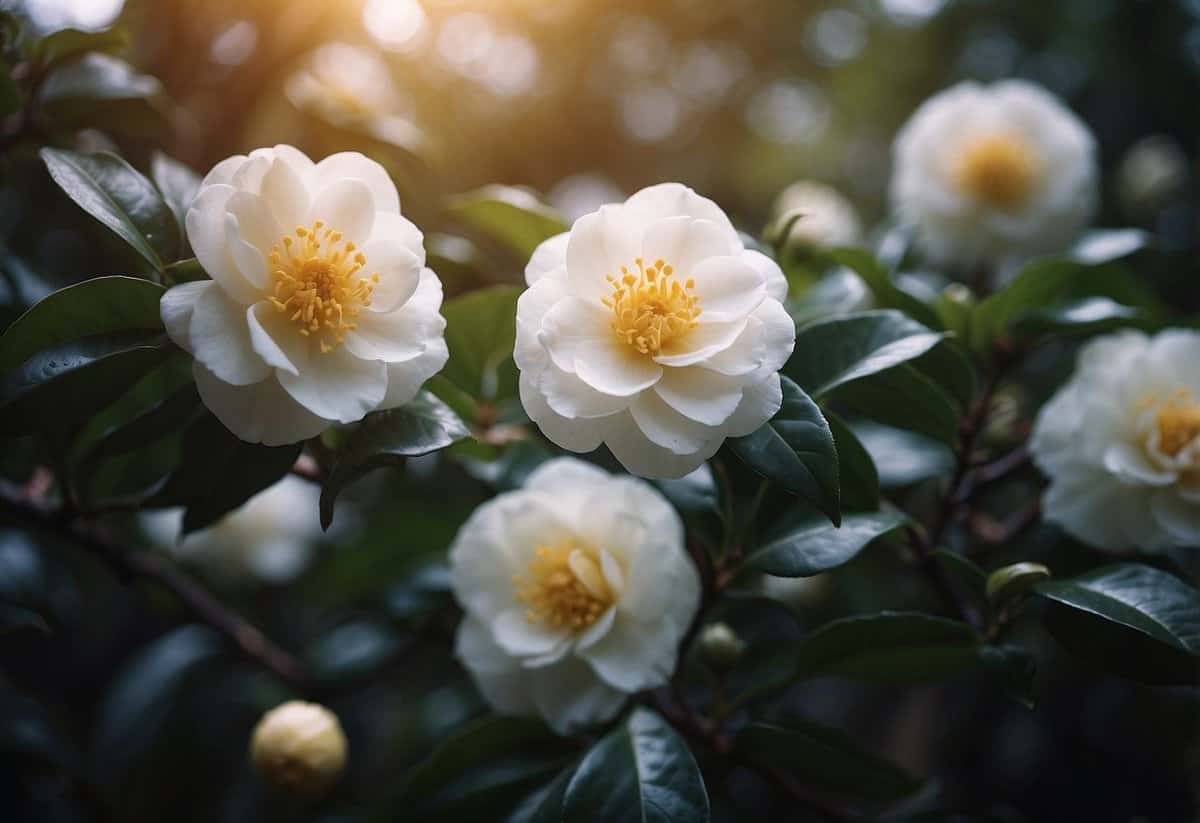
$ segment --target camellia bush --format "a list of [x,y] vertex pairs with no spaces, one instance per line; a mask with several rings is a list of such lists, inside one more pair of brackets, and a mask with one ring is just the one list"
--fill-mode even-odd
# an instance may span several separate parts
[[[894,137],[888,223],[871,230],[837,190],[805,181],[784,190],[765,229],[735,221],[720,203],[679,182],[653,182],[569,222],[531,190],[494,184],[436,202],[437,231],[416,222],[371,140],[327,155],[274,144],[195,170],[144,143],[166,106],[159,83],[113,55],[123,42],[115,31],[33,34],[7,13],[0,97],[4,170],[29,209],[79,226],[87,251],[68,286],[51,287],[6,244],[0,358],[0,807],[6,820],[309,820],[629,821],[786,820],[1186,820],[1195,816],[1200,638],[1200,331],[1141,274],[1160,252],[1144,230],[1093,225],[1104,184],[1092,130],[1059,99],[1030,81],[960,82],[922,103]],[[464,268],[499,273],[464,289]]]

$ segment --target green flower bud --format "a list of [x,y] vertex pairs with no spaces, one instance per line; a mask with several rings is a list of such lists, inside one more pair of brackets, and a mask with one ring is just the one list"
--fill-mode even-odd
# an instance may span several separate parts
[[700,639],[700,649],[703,660],[712,669],[719,672],[731,670],[736,666],[744,651],[746,645],[727,624],[720,622],[707,625],[702,631]]

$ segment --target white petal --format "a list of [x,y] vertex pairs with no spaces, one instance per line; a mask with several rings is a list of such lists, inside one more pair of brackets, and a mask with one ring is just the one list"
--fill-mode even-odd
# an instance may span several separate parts
[[537,387],[534,377],[527,371],[522,371],[519,380],[519,390],[521,402],[526,413],[548,439],[562,448],[579,453],[590,452],[598,447],[604,437],[604,429],[598,421],[590,420],[572,420],[559,415],[549,407]]
[[726,238],[727,248],[726,254],[730,254],[742,246],[734,228],[725,214],[715,202],[698,194],[690,188],[678,183],[664,183],[645,188],[631,196],[625,203],[627,209],[638,214],[642,220],[653,220],[667,217],[686,216],[709,221],[720,227]]
[[423,353],[429,340],[421,328],[402,322],[404,318],[396,318],[395,313],[387,315],[381,314],[363,313],[356,320],[356,329],[346,333],[344,344],[358,358],[370,360],[380,360],[391,363],[411,360]]
[[598,642],[611,630],[617,615],[617,610],[615,606],[610,606],[595,621],[577,636],[573,646],[577,650],[584,650]]
[[585,357],[576,360],[576,373],[580,379],[596,390],[605,394],[621,397],[632,396],[652,386],[661,378],[663,369],[650,358],[611,337],[588,348]]
[[273,375],[262,381],[244,386],[235,386],[220,380],[197,361],[193,367],[193,375],[201,398],[205,405],[231,432],[244,441],[272,446],[290,444],[318,435],[331,425],[331,421],[319,418],[297,403],[281,388]]
[[487,630],[478,620],[468,617],[460,624],[455,641],[455,655],[470,672],[477,687],[487,702],[498,712],[510,714],[533,714],[536,710],[528,687],[529,675],[520,667],[518,662],[508,656],[497,646]]
[[746,249],[742,254],[742,259],[761,275],[767,291],[768,296],[781,303],[787,298],[788,284],[786,278],[777,262],[761,252],[751,249]]
[[615,597],[619,599],[624,591],[625,585],[625,578],[622,570],[611,551],[603,548],[600,553],[602,571],[607,584]]
[[611,313],[596,305],[579,298],[571,297],[559,301],[548,310],[542,320],[539,339],[550,357],[559,368],[570,373],[575,373],[578,361],[590,357],[595,350],[616,344],[616,338],[611,326]]
[[738,407],[722,427],[725,437],[738,437],[747,435],[757,430],[778,412],[782,404],[781,380],[778,373],[772,372],[758,382],[744,387],[742,400]]
[[582,381],[578,376],[564,372],[552,364],[548,364],[541,372],[537,383],[538,389],[547,404],[554,412],[567,418],[578,418],[587,419],[607,416],[627,408],[631,399],[627,397],[609,395],[598,391]]
[[[752,316],[763,324],[762,342],[763,348],[763,359],[757,376],[764,377],[770,373],[779,371],[790,357],[794,349],[796,332],[794,320],[781,303],[773,299],[769,298],[761,303]],[[711,359],[706,365],[712,366]],[[735,348],[736,343],[729,348]]]
[[[417,257],[420,266],[426,266],[426,255],[423,243],[423,234],[412,222],[400,215],[384,211],[376,212],[370,239],[366,245],[371,246],[377,243],[399,244]],[[368,267],[373,268],[374,264],[368,259]]]
[[525,269],[525,277],[527,285],[532,286],[541,279],[553,272],[565,270],[566,261],[566,251],[570,235],[570,232],[563,232],[542,242],[534,251]]
[[262,301],[246,310],[252,348],[268,365],[297,375],[308,366],[309,346],[307,338],[299,334],[296,325],[267,301]]
[[253,349],[245,309],[230,299],[220,289],[210,289],[201,293],[194,305],[188,332],[195,358],[210,370],[222,381],[236,385],[245,385],[262,381],[270,372],[268,365]]
[[659,219],[646,229],[640,254],[647,266],[660,259],[674,268],[675,277],[685,281],[700,263],[711,257],[724,257],[730,253],[728,238],[724,230],[715,223],[686,216]]
[[656,445],[648,439],[627,411],[605,418],[604,441],[614,456],[626,470],[641,477],[654,478],[679,478],[694,470],[715,453],[723,441],[722,437],[716,436],[693,454],[679,454]]
[[630,693],[659,686],[666,682],[673,670],[677,655],[676,644],[679,640],[671,633],[662,631],[660,627],[652,624],[639,624],[627,618],[618,617],[610,631],[595,644],[580,652],[600,678],[615,688]]
[[1151,496],[1151,506],[1155,519],[1163,533],[1169,537],[1156,546],[1151,543],[1152,535],[1144,535],[1146,542],[1143,548],[1157,548],[1170,544],[1192,547],[1200,545],[1200,504],[1185,499],[1172,490],[1163,490]]
[[604,206],[598,211],[579,218],[572,227],[566,250],[567,277],[572,289],[576,295],[597,305],[613,291],[607,276],[620,277],[622,266],[633,267],[640,252],[640,242],[643,229],[619,206]]
[[668,406],[690,419],[708,426],[720,426],[730,417],[742,399],[742,380],[702,368],[666,369],[662,378],[653,389]]
[[[353,179],[362,182],[370,192],[375,211],[398,214],[400,210],[399,196],[395,185],[385,169],[377,162],[357,152],[344,152],[331,155],[318,162],[313,170],[311,188],[317,192],[342,179]],[[338,229],[348,234],[345,229]]]
[[501,612],[494,618],[491,627],[493,637],[499,646],[509,654],[522,657],[548,654],[569,641],[569,632],[565,629],[551,629],[538,622],[528,621],[524,608],[514,607]]
[[538,338],[544,316],[554,305],[568,296],[565,282],[557,278],[544,278],[523,292],[518,299],[516,317],[517,333],[514,351],[514,359],[519,369],[540,368],[545,362],[548,356]]
[[1109,445],[1103,455],[1103,465],[1122,482],[1135,485],[1167,486],[1173,484],[1179,478],[1175,472],[1160,470],[1149,461],[1144,450],[1126,442],[1117,442]]
[[169,289],[160,299],[160,314],[168,335],[175,343],[188,352],[192,352],[189,328],[195,303],[206,291],[216,286],[210,279],[180,284]]
[[219,162],[203,179],[201,183],[201,189],[214,185],[230,185],[236,172],[249,159],[244,155],[235,155]]
[[615,717],[628,697],[625,693],[608,685],[596,676],[589,666],[570,655],[551,668],[541,669],[529,681],[534,702],[540,714],[555,731],[561,734],[568,734],[581,728],[605,722]]
[[742,334],[748,322],[748,317],[743,319],[726,323],[703,323],[686,334],[675,339],[661,349],[653,359],[664,366],[683,367],[701,363],[729,349]]
[[320,220],[327,227],[341,233],[345,239],[362,247],[370,237],[376,213],[371,191],[363,181],[344,179],[333,182],[316,194],[306,222],[309,226]]
[[714,437],[721,437],[720,432],[686,417],[673,409],[655,392],[645,392],[637,397],[630,407],[630,412],[638,426],[650,441],[677,454],[687,455],[702,449]]
[[541,491],[554,495],[557,509],[565,521],[576,527],[588,516],[584,506],[592,491],[606,483],[610,477],[608,473],[592,464],[571,457],[558,457],[542,463],[527,477],[523,485],[525,489]]
[[233,175],[230,184],[237,190],[257,195],[260,190],[262,180],[273,163],[273,152],[269,149],[263,148],[252,151],[246,161],[236,171]]
[[202,267],[230,298],[244,305],[249,305],[261,298],[261,290],[247,280],[238,269],[230,253],[226,233],[226,206],[235,189],[227,185],[215,185],[201,190],[193,202],[185,218],[188,239]]
[[285,390],[298,402],[318,416],[344,423],[356,422],[380,405],[386,394],[388,382],[387,367],[383,362],[358,359],[343,346],[338,346],[328,352],[311,354],[307,368],[299,376],[279,371],[278,379]]
[[420,281],[423,262],[404,245],[394,241],[372,241],[362,251],[367,262],[362,272],[362,276],[378,275],[379,281],[374,283],[370,301],[367,311],[371,313],[385,313],[394,311],[402,306],[414,293]]
[[[263,178],[260,189],[262,199],[268,207],[274,219],[284,232],[290,232],[303,222],[310,205],[310,195],[302,177],[290,160],[277,156],[270,169]],[[280,242],[278,237],[272,242]]]
[[236,218],[231,214],[226,214],[226,230],[229,253],[241,275],[265,296],[271,276],[267,258],[257,247],[242,239]]
[[762,274],[739,257],[728,256],[707,258],[686,274],[695,281],[694,293],[700,297],[701,314],[699,318],[702,323],[740,320],[757,308],[766,297],[766,289]]

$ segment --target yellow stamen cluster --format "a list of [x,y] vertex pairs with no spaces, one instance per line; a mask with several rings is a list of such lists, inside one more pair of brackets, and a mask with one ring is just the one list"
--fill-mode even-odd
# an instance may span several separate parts
[[605,275],[613,290],[613,294],[601,302],[613,311],[614,319],[611,325],[618,338],[642,354],[654,355],[671,342],[697,326],[697,318],[701,313],[699,297],[692,293],[696,283],[690,278],[683,283],[673,278],[674,268],[659,258],[648,268],[641,257],[635,260],[636,274],[623,265],[619,279],[611,275]]
[[614,597],[606,582],[594,551],[565,542],[556,546],[538,546],[527,576],[516,575],[512,578],[516,599],[526,606],[526,619],[531,623],[540,623],[554,629],[580,630],[594,623],[613,602]]
[[1007,209],[1021,205],[1033,192],[1043,171],[1042,161],[1024,137],[1015,133],[1001,132],[977,137],[967,142],[957,155],[952,170],[954,180],[960,188],[976,199],[996,208]]
[[1190,390],[1185,388],[1180,390],[1158,409],[1155,418],[1155,422],[1158,433],[1159,449],[1167,455],[1175,456],[1194,441],[1200,434],[1200,404]]
[[310,227],[300,226],[273,248],[269,256],[274,282],[272,304],[298,325],[300,334],[317,336],[321,352],[328,352],[343,342],[346,333],[357,328],[355,321],[363,307],[369,306],[374,285],[379,282],[379,274],[359,275],[368,261],[352,242],[344,241],[342,234],[317,221]]

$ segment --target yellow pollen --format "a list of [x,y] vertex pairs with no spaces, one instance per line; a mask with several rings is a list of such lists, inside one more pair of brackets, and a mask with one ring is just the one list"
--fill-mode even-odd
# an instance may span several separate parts
[[1181,389],[1156,411],[1155,422],[1158,432],[1159,448],[1165,454],[1175,456],[1194,441],[1200,434],[1200,404],[1189,389]]
[[565,542],[554,546],[538,546],[526,576],[516,575],[512,578],[516,599],[526,606],[526,618],[531,623],[540,623],[550,628],[580,630],[594,623],[615,600],[605,580],[596,552]]
[[316,337],[321,352],[327,353],[343,342],[346,333],[357,328],[355,321],[363,308],[370,305],[373,288],[379,281],[379,274],[366,275],[361,273],[368,261],[352,242],[344,241],[342,234],[317,221],[310,227],[300,226],[274,246],[269,256],[273,274],[272,305],[296,324],[301,335]]
[[635,262],[636,273],[622,265],[620,279],[611,275],[605,275],[613,290],[612,296],[603,298],[602,303],[612,310],[614,317],[611,326],[618,338],[642,354],[653,355],[697,326],[697,319],[701,312],[699,297],[693,293],[695,282],[691,279],[682,282],[674,277],[674,269],[660,258],[648,267],[640,257]]
[[1024,137],[1013,132],[1000,132],[970,139],[956,156],[952,170],[953,178],[959,187],[976,199],[996,208],[1007,209],[1017,207],[1026,200],[1033,191],[1043,171],[1043,163]]

